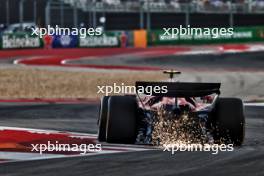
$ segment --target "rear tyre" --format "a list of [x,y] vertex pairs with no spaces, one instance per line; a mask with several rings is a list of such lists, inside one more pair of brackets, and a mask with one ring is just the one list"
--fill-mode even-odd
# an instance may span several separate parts
[[231,143],[237,146],[243,145],[242,144],[244,139],[245,127],[245,120],[243,103],[241,99],[235,98],[220,98],[216,101],[215,112],[215,130],[214,135],[216,142],[221,143],[229,144]]
[[107,119],[106,136],[106,141],[110,143],[119,143],[134,144],[136,137],[136,122],[137,106],[137,102],[135,97],[127,96],[112,96],[109,98],[108,107]]
[[100,106],[99,115],[99,126],[98,137],[98,141],[103,142],[107,141],[106,140],[106,126],[107,120],[108,104],[109,96],[106,96],[102,97]]

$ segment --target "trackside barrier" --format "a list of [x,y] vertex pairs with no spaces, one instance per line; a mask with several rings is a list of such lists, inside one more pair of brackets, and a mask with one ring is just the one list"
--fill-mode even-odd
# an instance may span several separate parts
[[[42,39],[37,36],[33,36],[28,33],[21,33],[23,32],[8,34],[1,34],[0,39],[0,49],[15,49],[38,48],[42,48],[45,46],[49,45],[51,46],[46,48],[91,48],[114,47],[123,47],[129,45],[138,48],[145,48],[148,46],[171,45],[192,44],[206,44],[229,43],[258,42],[264,42],[264,26],[257,27],[246,27],[234,28],[234,33],[230,36],[219,36],[215,38],[209,35],[176,36],[164,35],[164,30],[154,30],[150,31],[142,30],[137,30],[125,32],[119,31],[108,31],[99,36],[86,36],[84,39],[79,36],[50,36],[48,41],[44,36]],[[125,33],[126,39],[124,36]]]
[[219,36],[215,38],[209,35],[192,35],[188,36],[184,35],[183,36],[175,35],[177,36],[167,35],[162,35],[164,34],[164,30],[156,30],[148,31],[148,44],[149,46],[162,45],[169,45],[190,44],[205,44],[226,43],[233,43],[254,42],[264,42],[264,26],[260,27],[244,27],[234,28],[233,33],[234,31],[233,35],[229,36]]
[[37,36],[33,36],[28,33],[16,33],[14,34],[3,34],[1,35],[0,44],[0,48],[3,49],[12,49],[17,48],[15,49],[30,48],[39,48],[43,47],[43,40],[41,39]]
[[146,48],[147,46],[147,34],[146,30],[135,30],[134,33],[134,47],[137,48]]
[[53,36],[52,37],[52,48],[77,48],[78,46],[78,41],[79,43],[78,36],[68,35],[55,35]]
[[[81,36],[67,35],[62,35],[44,36],[43,38],[39,38],[39,36],[33,36],[29,33],[25,33],[19,32],[21,33],[4,34],[0,35],[0,49],[15,49],[38,48],[43,48],[44,46],[47,48],[79,48],[77,47],[84,48],[89,48],[112,47],[120,47],[120,32],[106,32],[103,34],[99,36],[88,36],[84,38],[80,37]],[[49,45],[48,47],[46,46]]]
[[83,47],[93,48],[108,47],[120,47],[120,33],[118,32],[105,32],[105,33],[99,36],[88,36],[84,38],[79,37],[79,40],[78,47],[84,48]]

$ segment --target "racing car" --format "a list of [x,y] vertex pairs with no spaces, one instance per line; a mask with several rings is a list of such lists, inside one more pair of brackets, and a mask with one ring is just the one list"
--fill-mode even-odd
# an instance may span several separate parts
[[[218,143],[233,144],[239,146],[243,144],[245,129],[245,120],[243,103],[241,99],[237,98],[224,98],[220,97],[220,89],[221,83],[207,83],[185,82],[180,82],[172,81],[175,74],[180,74],[180,72],[172,70],[168,70],[163,72],[170,75],[171,81],[161,82],[151,82],[138,81],[135,86],[137,91],[135,95],[109,96],[102,97],[100,106],[98,122],[99,127],[98,138],[99,142],[134,144],[146,144],[159,145],[160,139],[162,135],[156,133],[161,128],[165,128],[166,136],[168,131],[173,135],[182,136],[176,132],[183,133],[183,126],[177,125],[171,126],[166,122],[185,122],[184,129],[190,133],[199,133],[198,137],[201,138],[207,135],[207,139],[202,141],[205,143],[209,142]],[[139,88],[154,87],[167,87],[167,92],[153,92],[151,96],[147,95],[139,95]]]

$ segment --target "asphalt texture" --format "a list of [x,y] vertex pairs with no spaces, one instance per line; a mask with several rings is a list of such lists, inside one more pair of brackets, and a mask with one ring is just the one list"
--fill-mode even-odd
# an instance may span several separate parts
[[245,101],[260,100],[258,99],[264,100],[264,59],[264,51],[260,52],[252,52],[238,53],[213,54],[183,55],[155,56],[148,57],[131,55],[117,55],[100,59],[96,58],[83,58],[76,60],[68,61],[68,64],[106,65],[114,65],[137,66],[147,66],[158,67],[166,69],[174,69],[182,71],[182,75],[176,80],[191,82],[221,82],[221,91],[223,96],[242,98]]
[[[109,175],[118,176],[125,175],[129,176],[140,175],[162,175],[175,176],[175,175],[192,176],[264,176],[264,107],[245,106],[246,126],[246,134],[244,144],[240,147],[236,147],[234,151],[230,152],[221,152],[215,155],[210,152],[176,152],[173,156],[170,152],[156,151],[148,151],[90,156],[83,156],[71,158],[52,159],[35,161],[27,161],[11,163],[2,163],[0,166],[0,175],[17,176],[15,175],[27,176],[44,175],[42,176],[73,175]],[[72,64],[102,64],[119,64],[134,65],[169,66],[173,68],[185,68],[193,71],[190,73],[184,73],[179,80],[190,81],[206,82],[210,81],[222,83],[222,92],[221,96],[231,96],[240,97],[244,100],[264,97],[264,57],[264,53],[259,52],[256,53],[216,55],[180,56],[170,56],[163,58],[119,58],[107,58],[103,61],[99,60],[79,60]],[[98,104],[34,104],[28,105],[0,104],[0,126],[22,127],[42,129],[52,129],[64,131],[91,133],[97,134],[97,124]],[[207,71],[200,72],[201,69],[207,69]],[[217,70],[223,70],[220,72],[214,72]]]
[[0,126],[17,127],[33,128],[40,129],[47,129],[65,131],[75,132],[96,133],[97,131],[97,125],[96,127],[98,115],[99,109],[98,111],[98,106],[94,105],[90,105],[80,104],[78,105],[74,104],[68,105],[70,104],[51,104],[27,105],[4,105],[0,106]]
[[78,60],[71,60],[66,63],[75,65],[73,64],[108,65],[117,65],[140,66],[152,66],[166,68],[170,68],[175,69],[182,70],[186,69],[194,71],[207,70],[224,70],[235,71],[239,70],[260,71],[264,71],[264,64],[263,59],[264,51],[258,52],[252,52],[238,53],[240,54],[234,53],[227,53],[221,54],[217,53],[213,54],[200,54],[194,55],[190,54],[186,55],[180,55],[156,56],[146,57],[142,56],[128,55],[118,55],[109,57],[105,57],[104,59],[91,58],[87,59],[88,58],[82,58]]
[[[242,176],[246,175],[250,176],[257,175],[262,176],[264,173],[264,142],[263,138],[264,130],[264,107],[245,107],[246,121],[246,134],[245,141],[242,147],[236,148],[231,152],[221,152],[215,155],[210,152],[176,152],[173,156],[170,152],[158,151],[152,151],[134,152],[118,154],[112,154],[93,156],[83,156],[71,158],[53,159],[34,161],[30,161],[11,163],[3,163],[0,167],[0,175],[21,175],[29,176],[41,175],[45,176],[60,175],[112,175],[116,176],[121,175],[191,175],[201,176],[208,175],[220,176],[225,175],[238,176]],[[98,105],[94,104],[89,105],[79,104],[74,105],[66,104],[48,104],[46,105],[25,105],[21,106],[7,105],[2,105],[0,108],[1,126],[10,126],[34,128],[47,129],[56,129],[68,131],[76,131],[88,133],[96,133],[97,129],[97,115]]]

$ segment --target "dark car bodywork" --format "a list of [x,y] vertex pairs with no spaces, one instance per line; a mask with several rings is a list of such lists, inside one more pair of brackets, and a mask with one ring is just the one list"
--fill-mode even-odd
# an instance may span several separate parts
[[207,139],[202,142],[213,142],[209,132],[212,131],[213,115],[214,106],[217,99],[220,93],[220,83],[200,83],[178,82],[136,82],[136,87],[139,88],[150,86],[153,87],[160,87],[167,86],[167,93],[157,93],[153,92],[151,96],[143,96],[138,95],[139,115],[138,114],[139,119],[138,134],[136,140],[136,144],[154,144],[159,145],[159,140],[153,141],[153,127],[154,123],[158,121],[159,111],[166,115],[162,118],[169,122],[180,121],[183,117],[187,116],[193,119],[191,120],[197,123],[192,126],[197,125],[201,126],[200,135],[207,136]]

